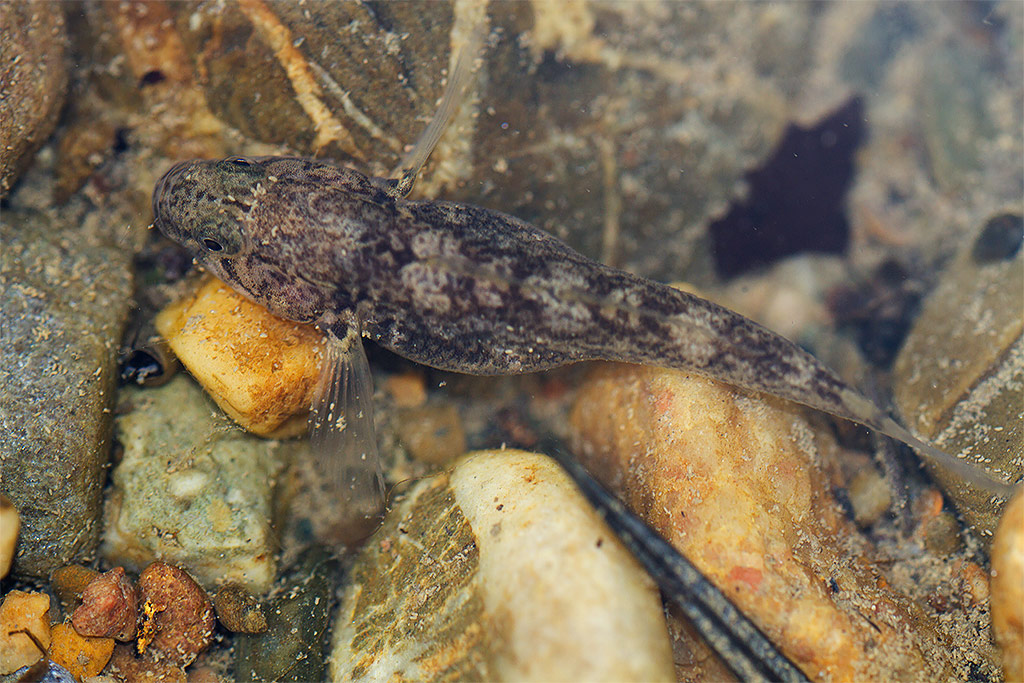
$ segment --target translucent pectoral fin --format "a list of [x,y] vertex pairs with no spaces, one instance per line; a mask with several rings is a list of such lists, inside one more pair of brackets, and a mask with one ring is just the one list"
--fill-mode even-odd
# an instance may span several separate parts
[[344,339],[329,337],[310,418],[311,444],[321,487],[331,504],[323,513],[329,517],[327,527],[335,539],[351,544],[363,539],[376,529],[382,517],[384,504],[384,486],[373,423],[372,384],[368,363],[358,330],[352,327]]

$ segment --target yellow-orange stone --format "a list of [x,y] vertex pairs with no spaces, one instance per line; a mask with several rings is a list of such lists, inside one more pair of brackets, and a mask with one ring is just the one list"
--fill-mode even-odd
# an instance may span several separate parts
[[226,413],[246,430],[261,436],[280,438],[301,434],[305,430],[320,368],[324,335],[314,327],[284,320],[238,294],[228,286],[212,276],[205,276],[194,293],[168,306],[157,316],[156,327],[182,363]]
[[[0,675],[8,674],[35,663],[42,658],[51,641],[49,614],[50,600],[45,593],[30,593],[14,590],[8,593],[0,607]],[[26,630],[32,637],[26,635]]]
[[685,555],[776,643],[813,680],[935,680],[949,678],[950,661],[933,623],[906,598],[885,589],[871,567],[872,550],[841,513],[815,460],[837,446],[809,426],[801,409],[794,404],[739,390],[697,375],[645,367],[608,364],[599,368],[582,387],[570,417],[571,431],[579,458]]
[[1005,681],[1024,681],[1024,490],[1019,489],[1006,507],[1000,521],[991,546],[991,613],[994,636],[999,645],[1002,659]]
[[115,643],[114,638],[87,637],[78,634],[69,623],[62,623],[52,628],[52,639],[49,651],[49,656],[51,660],[68,670],[77,680],[98,675],[109,661],[113,652]]

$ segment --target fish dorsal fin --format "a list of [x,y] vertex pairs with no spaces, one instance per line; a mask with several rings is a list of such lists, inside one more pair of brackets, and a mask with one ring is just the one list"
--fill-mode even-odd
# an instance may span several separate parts
[[428,125],[421,134],[414,145],[402,158],[391,174],[393,181],[389,194],[397,198],[403,198],[409,195],[421,170],[440,139],[452,117],[461,102],[477,66],[477,59],[487,33],[488,23],[485,15],[476,23],[459,52],[444,89],[439,107]]

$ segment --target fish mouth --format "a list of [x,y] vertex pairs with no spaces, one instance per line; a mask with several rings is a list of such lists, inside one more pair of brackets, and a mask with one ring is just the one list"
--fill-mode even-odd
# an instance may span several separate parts
[[152,201],[155,222],[159,221],[161,217],[161,205],[168,191],[176,182],[186,170],[200,161],[194,159],[179,162],[172,166],[157,183],[154,189]]

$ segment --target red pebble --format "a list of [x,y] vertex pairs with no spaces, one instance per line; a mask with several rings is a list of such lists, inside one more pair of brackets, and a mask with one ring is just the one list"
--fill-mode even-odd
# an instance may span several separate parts
[[82,595],[82,604],[75,609],[71,619],[73,627],[79,635],[93,637],[111,637],[123,642],[129,641],[135,637],[137,624],[137,592],[121,567],[117,567],[96,577],[84,588]]
[[145,569],[139,579],[140,607],[143,613],[143,634],[140,638],[139,649],[152,659],[163,659],[186,665],[210,645],[214,633],[215,621],[213,605],[203,589],[184,570],[162,562],[154,562]]

